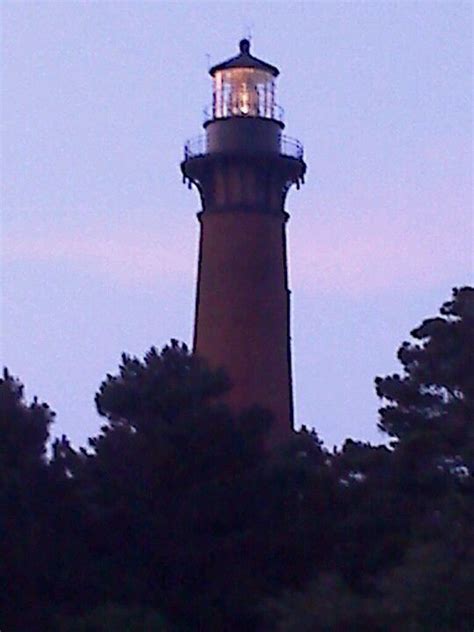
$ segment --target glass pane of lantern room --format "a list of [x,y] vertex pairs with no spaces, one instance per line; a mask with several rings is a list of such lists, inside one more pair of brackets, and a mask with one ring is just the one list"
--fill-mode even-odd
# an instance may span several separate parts
[[221,72],[217,72],[213,78],[213,118],[223,118],[225,115],[223,111],[223,76]]
[[213,106],[215,118],[221,118],[231,116],[247,116],[271,118],[273,111],[273,78],[271,74],[262,71],[249,68],[235,68],[226,71],[216,72],[214,79],[214,99]]

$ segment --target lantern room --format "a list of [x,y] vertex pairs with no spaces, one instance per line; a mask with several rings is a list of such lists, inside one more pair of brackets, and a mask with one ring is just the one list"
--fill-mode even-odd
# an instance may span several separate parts
[[277,68],[250,55],[250,41],[244,38],[239,44],[240,54],[226,61],[211,68],[210,73],[213,79],[212,119],[220,119],[234,117],[244,117],[272,119],[282,121],[282,110],[275,104],[275,79],[279,72]]

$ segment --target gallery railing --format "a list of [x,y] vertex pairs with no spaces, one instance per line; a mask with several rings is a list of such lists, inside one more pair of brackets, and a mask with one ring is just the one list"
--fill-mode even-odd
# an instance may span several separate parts
[[[185,160],[201,156],[208,154],[207,142],[207,138],[206,134],[202,134],[185,142],[184,153]],[[296,139],[285,135],[281,135],[280,140],[280,155],[302,160],[304,152],[303,145]]]
[[274,103],[270,106],[263,103],[256,103],[251,106],[248,111],[244,113],[238,106],[232,107],[226,103],[221,108],[216,108],[211,105],[206,107],[203,111],[204,119],[204,123],[213,120],[235,117],[244,118],[263,118],[283,122],[284,118],[284,111],[282,107]]

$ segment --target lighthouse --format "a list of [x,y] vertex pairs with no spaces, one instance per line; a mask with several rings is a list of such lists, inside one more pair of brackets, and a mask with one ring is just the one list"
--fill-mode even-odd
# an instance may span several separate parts
[[301,143],[284,135],[283,111],[275,102],[275,87],[279,69],[251,54],[249,41],[243,38],[239,45],[239,54],[211,68],[212,86],[212,106],[205,111],[204,134],[185,143],[185,155],[181,167],[185,182],[195,186],[200,195],[201,209],[198,214],[200,234],[193,351],[207,360],[211,367],[225,369],[233,385],[225,399],[235,413],[254,404],[270,409],[275,419],[266,442],[270,448],[290,437],[293,426],[293,410],[290,323],[290,293],[288,285],[286,227],[289,217],[285,209],[286,194],[293,184],[298,188],[303,181],[306,168]]

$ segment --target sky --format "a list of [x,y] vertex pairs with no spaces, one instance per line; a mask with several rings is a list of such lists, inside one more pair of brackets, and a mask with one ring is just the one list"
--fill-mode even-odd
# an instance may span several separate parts
[[472,7],[471,2],[402,2],[366,2],[4,2],[2,6],[1,267],[1,329],[0,362],[25,383],[27,399],[36,395],[58,412],[52,435],[67,434],[76,446],[98,433],[102,421],[95,410],[94,395],[107,373],[116,373],[122,351],[142,357],[152,344],[160,348],[171,338],[192,341],[197,260],[199,196],[182,185],[179,165],[185,140],[202,132],[202,109],[210,102],[211,88],[207,68],[236,54],[239,39],[250,34],[253,53],[280,68],[276,99],[285,108],[286,133],[303,141],[308,169],[305,186],[288,197],[289,274],[292,293],[292,338],[296,423],[314,427],[329,448],[348,437],[378,443],[385,439],[376,429],[379,404],[374,391],[374,377],[398,370],[396,351],[411,330],[449,299],[452,287],[472,284],[473,265],[472,132]]

